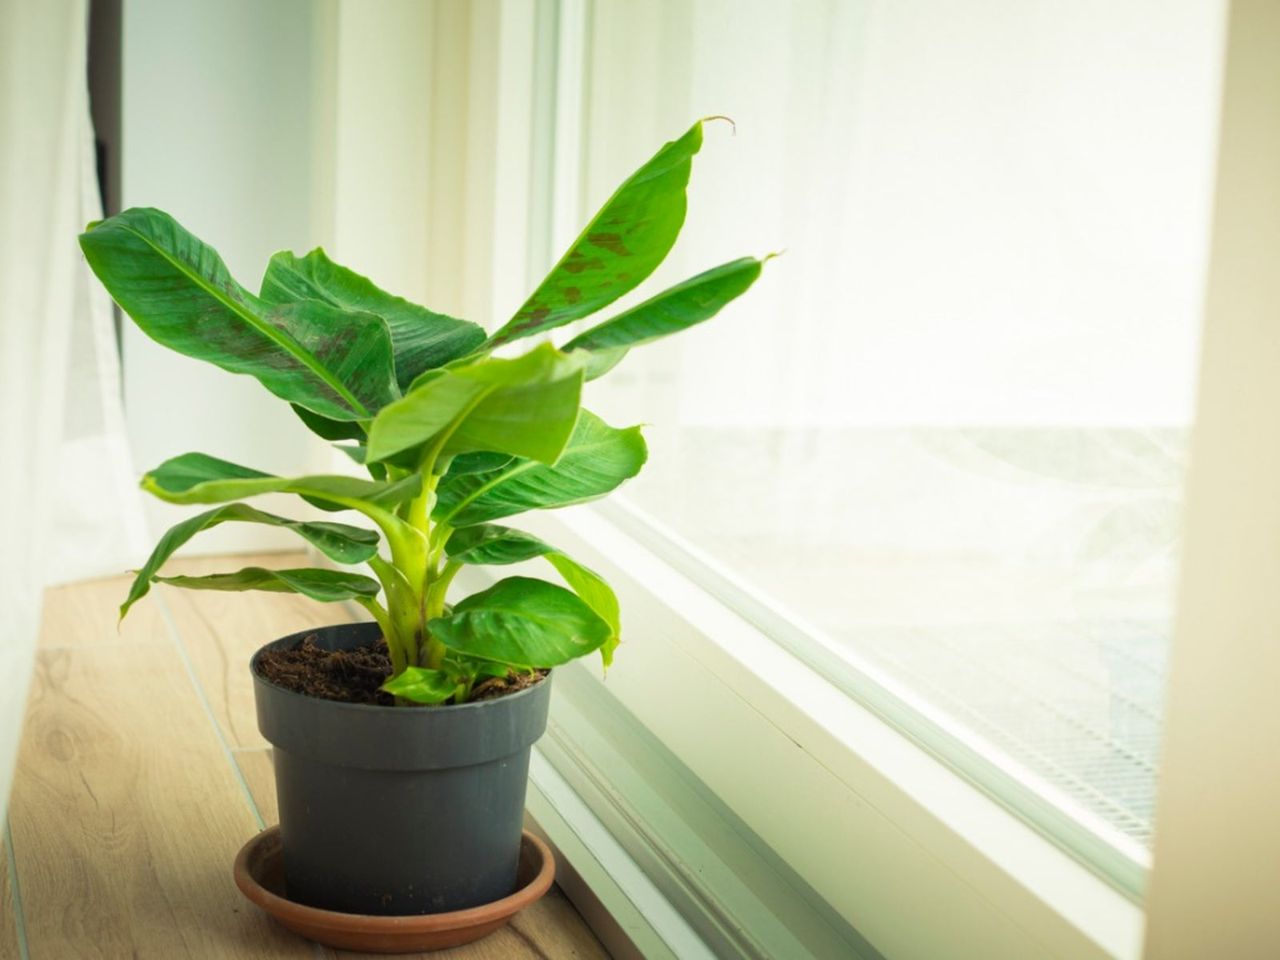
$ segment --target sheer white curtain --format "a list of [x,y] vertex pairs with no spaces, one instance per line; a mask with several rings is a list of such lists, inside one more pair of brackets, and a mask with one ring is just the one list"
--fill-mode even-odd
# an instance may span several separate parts
[[122,436],[117,361],[109,303],[91,279],[75,240],[82,227],[100,214],[94,167],[85,73],[86,4],[82,0],[0,1],[0,408],[5,412],[0,476],[0,527],[5,539],[0,555],[0,608],[5,612],[0,641],[0,799],[6,800],[40,618],[42,587],[51,582],[116,572],[137,561],[143,548],[142,526],[127,449]]

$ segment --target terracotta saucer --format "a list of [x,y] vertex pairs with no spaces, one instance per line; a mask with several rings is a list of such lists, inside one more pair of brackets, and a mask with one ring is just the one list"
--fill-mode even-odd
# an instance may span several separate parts
[[544,842],[526,830],[523,835],[518,870],[518,889],[507,897],[482,906],[438,914],[399,916],[378,916],[342,913],[295,903],[285,898],[282,849],[279,826],[273,826],[255,836],[240,851],[234,863],[234,879],[241,892],[285,927],[313,941],[336,948],[379,953],[403,953],[450,948],[482,938],[507,923],[512,916],[544,895],[554,880],[555,860]]

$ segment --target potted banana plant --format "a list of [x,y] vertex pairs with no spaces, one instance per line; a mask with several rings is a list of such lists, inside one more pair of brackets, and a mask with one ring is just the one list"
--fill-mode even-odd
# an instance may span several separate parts
[[[215,251],[160,210],[135,208],[89,226],[79,239],[87,262],[118,304],[147,335],[172,350],[254,378],[293,409],[303,426],[342,449],[369,474],[280,477],[195,451],[175,456],[146,473],[141,486],[166,502],[211,507],[167,530],[141,569],[121,607],[121,617],[157,583],[198,590],[294,592],[321,602],[352,601],[367,610],[371,622],[303,632],[266,644],[251,660],[260,728],[274,748],[286,901],[307,909],[371,918],[473,912],[516,891],[529,749],[545,728],[553,667],[594,653],[608,666],[622,636],[617,596],[599,575],[546,542],[497,521],[602,497],[638,473],[647,458],[640,427],[615,427],[580,406],[584,383],[609,372],[630,350],[703,322],[751,287],[765,260],[748,256],[714,267],[590,327],[557,347],[544,334],[595,314],[641,283],[664,260],[684,223],[691,162],[703,143],[703,120],[662,148],[618,188],[513,317],[493,333],[394,296],[316,249],[303,256],[281,251],[271,258],[257,294],[237,283]],[[292,530],[336,566],[276,570],[254,567],[206,576],[166,576],[163,563],[200,531],[227,522],[267,524]],[[561,582],[511,575],[468,597],[450,595],[456,573],[468,565],[504,565],[541,557]],[[354,511],[367,523],[286,519],[243,502],[265,493],[294,495],[325,511]],[[538,337],[523,353],[510,345]]]

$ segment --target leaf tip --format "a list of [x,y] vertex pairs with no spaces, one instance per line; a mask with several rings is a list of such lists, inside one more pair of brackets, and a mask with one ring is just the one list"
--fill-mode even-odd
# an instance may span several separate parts
[[714,121],[723,121],[729,123],[731,128],[731,135],[736,136],[736,122],[731,118],[725,115],[708,115],[699,119],[699,124],[705,124]]

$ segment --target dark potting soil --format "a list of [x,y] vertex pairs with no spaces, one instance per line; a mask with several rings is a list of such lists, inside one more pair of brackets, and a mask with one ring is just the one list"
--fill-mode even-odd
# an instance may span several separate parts
[[[354,703],[393,706],[396,699],[379,688],[391,675],[392,667],[386,642],[380,638],[375,644],[342,651],[332,651],[320,647],[313,637],[307,637],[291,649],[265,651],[258,659],[257,670],[269,682],[288,690],[324,699]],[[470,701],[495,699],[528,688],[542,679],[548,671],[537,671],[530,674],[514,674],[504,678],[487,678],[474,686]]]
[[380,638],[376,644],[343,651],[329,651],[317,645],[314,637],[306,637],[294,648],[266,651],[258,659],[257,670],[269,682],[288,690],[320,698],[344,702],[394,706],[394,697],[379,689],[393,672],[386,642]]
[[539,670],[527,674],[523,673],[512,674],[504,678],[488,678],[476,684],[473,689],[468,702],[496,699],[500,697],[515,693],[533,686],[544,678],[549,671],[545,670]]

